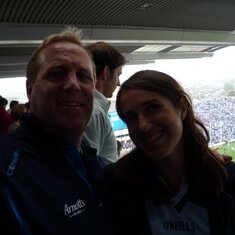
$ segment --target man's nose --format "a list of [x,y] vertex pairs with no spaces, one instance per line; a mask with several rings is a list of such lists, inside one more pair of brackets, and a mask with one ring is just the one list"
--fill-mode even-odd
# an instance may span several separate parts
[[117,86],[120,86],[121,85],[119,77],[118,79]]
[[70,73],[69,73],[65,81],[64,88],[65,89],[69,89],[80,90],[81,87],[79,86],[81,85],[80,82],[79,78],[77,77],[76,73],[72,72]]

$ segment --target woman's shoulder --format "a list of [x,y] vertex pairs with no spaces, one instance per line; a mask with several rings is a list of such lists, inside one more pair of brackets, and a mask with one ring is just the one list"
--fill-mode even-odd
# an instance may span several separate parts
[[234,178],[235,180],[235,162],[231,161],[228,163],[227,163],[225,167],[230,178]]
[[235,198],[235,163],[232,161],[225,165],[227,173],[228,174],[228,178],[225,184],[225,190],[226,194],[227,194],[233,197],[234,200]]

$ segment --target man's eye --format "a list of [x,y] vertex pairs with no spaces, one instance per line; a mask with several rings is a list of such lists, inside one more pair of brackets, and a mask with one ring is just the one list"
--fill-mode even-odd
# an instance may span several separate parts
[[151,110],[158,108],[158,105],[152,104],[151,106],[150,104],[148,108]]
[[50,71],[47,75],[47,79],[51,81],[54,81],[59,80],[64,77],[65,73],[66,72],[60,69],[55,69],[57,70]]
[[77,75],[79,80],[84,82],[88,82],[93,81],[93,78],[87,74],[83,73],[80,73]]

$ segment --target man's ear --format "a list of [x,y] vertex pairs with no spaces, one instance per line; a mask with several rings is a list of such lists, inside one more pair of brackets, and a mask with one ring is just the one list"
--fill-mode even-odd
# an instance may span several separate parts
[[106,65],[103,70],[103,74],[102,72],[103,76],[102,76],[104,80],[105,80],[109,79],[110,73],[110,71],[109,66]]
[[26,81],[26,90],[28,99],[30,100],[32,90],[33,84],[31,83],[27,80]]

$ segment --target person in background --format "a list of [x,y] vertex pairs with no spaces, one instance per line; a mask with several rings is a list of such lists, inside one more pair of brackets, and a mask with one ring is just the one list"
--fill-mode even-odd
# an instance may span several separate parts
[[107,163],[114,162],[118,159],[116,138],[114,134],[110,120],[108,116],[108,112],[110,104],[109,98],[111,98],[117,86],[120,85],[119,77],[122,72],[122,68],[126,62],[124,56],[115,48],[109,44],[101,41],[86,46],[87,50],[91,53],[96,69],[96,88],[94,94],[95,99],[94,104],[92,115],[86,128],[83,134],[83,143],[97,150],[97,154],[103,158]]
[[26,112],[26,108],[24,104],[20,104],[20,103],[12,107],[11,114],[12,121],[8,129],[8,133],[9,132],[15,131],[18,127],[19,129],[20,123],[20,119],[23,113]]
[[8,100],[3,97],[0,97],[0,135],[6,134],[8,130],[8,128],[12,121],[10,114],[6,111],[6,107],[8,103]]
[[203,123],[195,116],[190,98],[177,81],[167,74],[151,70],[144,70],[136,73],[123,83],[117,95],[116,106],[118,114],[127,125],[130,137],[136,148],[115,163],[109,166],[107,171],[113,216],[113,220],[116,224],[115,229],[117,234],[154,235],[184,234],[193,235],[228,235],[235,234],[235,164],[231,161],[222,165],[216,153],[209,148],[209,134]]
[[26,75],[27,79],[26,84],[27,95],[30,103],[30,113],[23,114],[21,118],[21,126],[14,132],[4,136],[0,140],[0,234],[17,235],[40,235],[44,234],[59,235],[73,235],[77,234],[88,235],[94,234],[99,235],[109,235],[113,233],[107,212],[102,176],[104,166],[93,149],[81,146],[81,139],[83,131],[91,115],[93,106],[93,95],[95,83],[92,59],[83,44],[76,28],[69,28],[64,31],[46,38],[33,54],[27,65]]
[[11,102],[10,100],[9,109],[7,110],[10,114],[11,112],[11,111],[15,105],[16,106],[18,103],[19,105],[19,101],[15,100],[12,100]]
[[117,148],[118,158],[122,157],[121,156],[122,146],[122,142],[118,140],[117,141]]
[[118,158],[122,157],[121,156],[122,145],[121,141],[117,140],[117,150]]

